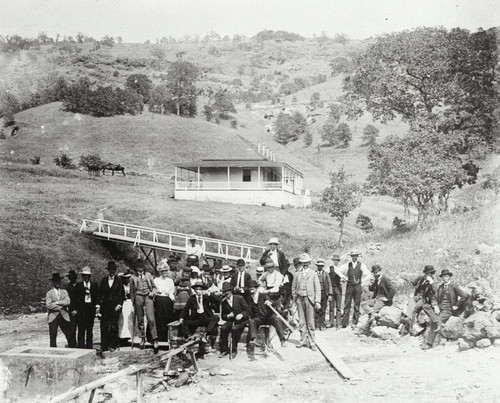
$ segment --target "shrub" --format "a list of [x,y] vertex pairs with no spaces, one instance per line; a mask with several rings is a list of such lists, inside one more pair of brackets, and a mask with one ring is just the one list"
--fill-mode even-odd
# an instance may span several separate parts
[[60,157],[56,157],[54,160],[54,163],[58,166],[65,169],[74,169],[75,167],[72,163],[72,159],[65,153],[63,153]]
[[35,156],[32,158],[30,158],[30,162],[34,165],[39,165],[40,163],[40,156]]
[[214,115],[214,113],[212,107],[209,105],[205,105],[203,115],[204,113],[205,118],[207,121],[211,121]]
[[82,155],[81,154],[80,159],[79,166],[83,167],[90,171],[95,170],[99,170],[104,164],[104,163],[101,158],[98,154],[91,154],[86,156]]
[[397,217],[394,217],[392,224],[393,229],[397,232],[405,232],[409,230],[409,228],[407,225],[406,220],[403,220],[396,216]]
[[360,229],[368,233],[369,232],[373,231],[374,228],[370,217],[362,214],[359,214],[356,220],[356,224],[358,225]]

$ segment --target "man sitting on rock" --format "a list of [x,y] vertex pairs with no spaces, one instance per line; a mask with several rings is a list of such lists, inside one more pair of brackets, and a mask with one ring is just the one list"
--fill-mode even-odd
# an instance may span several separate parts
[[396,291],[391,281],[385,276],[381,274],[382,268],[378,265],[373,265],[371,270],[373,277],[368,288],[373,292],[373,298],[362,302],[361,305],[362,310],[368,313],[369,319],[364,328],[365,332],[369,330],[372,323],[377,317],[377,315],[383,307],[392,305],[392,301]]
[[440,275],[443,282],[438,288],[436,294],[436,306],[432,310],[424,305],[423,309],[429,317],[431,321],[431,327],[426,342],[422,349],[428,349],[432,347],[436,336],[437,328],[448,320],[452,316],[457,316],[463,306],[468,299],[468,295],[455,284],[451,282],[452,273],[447,269],[443,269]]

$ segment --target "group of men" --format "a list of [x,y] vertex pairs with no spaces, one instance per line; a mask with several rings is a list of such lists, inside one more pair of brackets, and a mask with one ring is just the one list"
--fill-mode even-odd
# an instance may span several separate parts
[[[340,255],[332,255],[328,266],[323,259],[317,259],[314,265],[308,253],[294,259],[292,266],[280,248],[278,238],[271,238],[253,278],[249,264],[240,258],[233,267],[229,264],[209,266],[203,258],[202,252],[194,235],[190,237],[190,245],[186,260],[189,265],[181,269],[179,264],[180,258],[174,255],[162,260],[158,266],[160,277],[155,277],[145,270],[144,261],[137,262],[134,275],[127,272],[118,275],[115,261],[108,262],[108,274],[98,284],[91,281],[92,270],[86,266],[81,270],[82,282],[77,282],[77,274],[72,269],[67,275],[69,283],[65,290],[61,289],[61,277],[57,272],[52,275],[53,288],[46,295],[51,348],[55,347],[58,326],[63,331],[70,347],[93,348],[92,332],[95,316],[101,320],[101,340],[100,351],[112,351],[119,346],[118,323],[124,321],[125,309],[128,299],[133,308],[133,327],[136,322],[143,349],[146,336],[145,317],[154,351],[158,352],[158,339],[166,341],[169,323],[178,320],[180,334],[188,338],[201,328],[203,342],[214,348],[218,334],[220,357],[235,356],[244,328],[248,328],[246,344],[248,357],[253,360],[258,330],[263,325],[274,327],[282,346],[286,346],[287,335],[284,323],[297,315],[301,341],[295,346],[316,349],[314,331],[326,328],[356,326],[362,310],[369,315],[368,327],[383,307],[391,305],[396,291],[390,280],[383,274],[380,265],[373,265],[370,271],[359,259],[359,251],[350,252],[350,261],[340,266]],[[424,275],[412,282],[416,287],[414,303],[408,315],[414,321],[417,314],[422,310],[428,314],[432,325],[424,349],[432,345],[438,325],[457,312],[457,307],[466,297],[460,289],[449,282],[452,274],[445,269],[441,274],[444,283],[436,290],[433,284],[435,271],[432,266],[425,266]],[[364,285],[373,293],[371,299],[361,302]],[[329,323],[324,319],[329,305]],[[345,296],[342,302],[343,284],[345,282]]]

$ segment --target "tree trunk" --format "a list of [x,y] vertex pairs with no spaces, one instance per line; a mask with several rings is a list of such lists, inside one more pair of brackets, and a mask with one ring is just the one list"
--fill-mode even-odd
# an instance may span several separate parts
[[177,115],[178,116],[180,116],[180,103],[176,103]]
[[339,222],[339,232],[338,247],[341,248],[343,247],[343,243],[342,241],[344,233],[344,219],[341,219]]

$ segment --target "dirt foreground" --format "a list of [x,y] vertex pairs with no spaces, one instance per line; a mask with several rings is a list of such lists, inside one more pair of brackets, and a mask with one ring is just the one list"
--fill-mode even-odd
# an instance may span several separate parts
[[[500,402],[500,352],[499,343],[484,349],[473,349],[459,353],[456,342],[449,342],[432,350],[420,351],[420,339],[407,336],[400,339],[397,343],[355,335],[351,329],[336,330],[328,329],[322,333],[331,344],[338,347],[337,352],[358,377],[353,380],[343,380],[318,351],[294,348],[298,341],[298,332],[293,333],[286,348],[282,348],[274,341],[276,353],[266,356],[257,354],[257,361],[250,362],[245,353],[244,344],[240,344],[238,356],[230,362],[228,358],[220,359],[214,353],[199,361],[200,370],[191,383],[177,388],[163,384],[163,366],[159,365],[147,373],[144,379],[145,396],[143,402],[158,402],[168,400],[186,401],[201,400],[209,402],[326,402],[330,401],[359,402]],[[12,319],[0,319],[0,352],[21,345],[48,346],[48,331],[45,314],[35,314]],[[115,371],[131,363],[153,361],[152,351],[123,348],[118,352],[109,354],[95,366],[96,377]],[[94,401],[127,402],[135,399],[135,376],[130,376],[107,385],[96,393]],[[29,401],[47,401],[50,397],[41,395]],[[57,341],[60,346],[64,345],[64,338],[61,334]],[[175,370],[181,364],[174,361],[172,366]],[[96,325],[97,341],[99,332]]]

